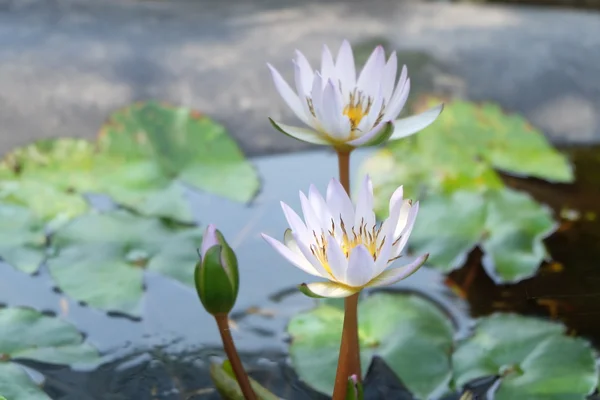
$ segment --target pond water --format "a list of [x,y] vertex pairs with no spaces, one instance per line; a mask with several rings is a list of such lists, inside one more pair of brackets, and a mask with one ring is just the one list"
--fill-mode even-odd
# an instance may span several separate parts
[[[104,366],[91,371],[31,363],[27,363],[45,376],[44,390],[54,399],[203,399],[218,398],[207,372],[208,361],[212,355],[221,356],[219,334],[212,319],[202,309],[194,291],[172,280],[148,273],[145,282],[144,310],[140,321],[104,313],[73,302],[55,289],[45,267],[34,277],[19,272],[5,264],[0,264],[0,303],[10,306],[28,306],[62,316],[76,325],[103,354]],[[196,219],[202,224],[213,222],[220,228],[236,252],[240,261],[241,286],[237,304],[232,314],[234,338],[252,375],[280,396],[287,399],[320,398],[296,379],[286,362],[287,339],[284,329],[289,318],[299,311],[312,307],[316,302],[297,293],[293,287],[310,277],[288,264],[261,239],[260,231],[279,238],[287,226],[279,205],[281,200],[299,209],[298,190],[306,191],[312,182],[322,191],[337,171],[337,160],[332,152],[321,151],[258,158],[253,160],[262,179],[262,191],[250,205],[242,205],[218,197],[189,192]],[[535,278],[510,286],[496,286],[481,269],[477,250],[471,255],[466,267],[446,277],[432,270],[424,269],[395,287],[400,290],[417,291],[436,301],[455,321],[462,336],[470,326],[465,298],[473,316],[487,315],[491,312],[514,310],[524,314],[549,316],[564,321],[573,332],[600,344],[600,289],[600,271],[596,264],[600,254],[600,176],[596,175],[600,165],[600,149],[568,150],[576,166],[578,179],[576,185],[553,185],[540,181],[505,177],[510,186],[529,191],[540,201],[549,204],[562,216],[560,230],[546,241],[553,260],[543,265]],[[358,167],[370,152],[359,151],[352,155],[352,177],[357,177]],[[31,369],[35,378],[42,381],[43,377]]]

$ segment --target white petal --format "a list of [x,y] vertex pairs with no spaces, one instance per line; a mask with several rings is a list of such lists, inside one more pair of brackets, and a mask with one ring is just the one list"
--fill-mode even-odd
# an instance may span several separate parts
[[358,291],[332,282],[317,282],[315,283],[310,283],[306,285],[310,291],[319,296],[333,298],[340,298],[347,297],[354,294]]
[[310,202],[304,193],[301,190],[299,193],[303,215],[310,235],[314,232],[318,237],[325,230],[323,225],[320,219],[317,215],[315,211],[312,207]]
[[358,89],[369,96],[374,96],[379,89],[382,71],[385,64],[385,53],[382,46],[377,46],[365,64],[358,79],[357,84]]
[[413,206],[411,199],[407,199],[401,201],[399,211],[396,222],[395,227],[391,233],[395,239],[399,238],[407,229],[408,224],[411,217],[413,218],[416,217],[416,211],[412,208],[415,207],[418,211],[418,202]]
[[310,246],[314,240],[311,242],[306,242],[300,241],[298,236],[294,232],[293,234],[299,249],[302,254],[319,274],[324,278],[329,279],[333,279],[333,276],[325,269],[321,263],[310,250]]
[[394,123],[394,132],[390,138],[390,140],[394,140],[406,137],[415,133],[425,128],[435,121],[441,113],[443,109],[443,103],[422,113],[405,118],[396,120]]
[[206,229],[202,239],[201,247],[200,251],[201,257],[204,257],[209,249],[214,246],[219,245],[219,242],[216,233],[216,226],[213,224],[209,224]]
[[287,228],[284,234],[284,239],[283,244],[287,247],[293,252],[303,257],[303,255],[300,250],[297,243],[296,239],[294,236],[292,229]]
[[395,83],[397,71],[397,56],[395,51],[393,51],[388,60],[383,70],[381,87],[382,89],[382,94],[385,100],[385,104],[389,106],[391,97],[395,88]]
[[313,266],[309,263],[307,259],[299,255],[291,250],[283,244],[275,239],[263,233],[262,236],[271,246],[285,258],[294,265],[300,269],[312,275],[317,276],[321,276],[321,274],[317,272]]
[[325,44],[322,51],[321,68],[321,74],[323,79],[327,80],[335,78],[335,69],[332,55],[328,47]]
[[284,202],[280,202],[285,217],[291,230],[298,235],[301,241],[308,241],[312,236],[307,227],[298,214],[290,207]]
[[300,68],[298,64],[294,61],[295,80],[296,86],[297,91],[301,105],[303,109],[304,115],[306,115],[308,120],[312,120],[312,115],[309,106],[308,100],[310,97],[310,92],[312,85],[312,79],[308,84],[308,88],[306,88],[306,84],[303,81],[302,73]]
[[428,253],[417,258],[411,263],[399,268],[393,268],[383,272],[369,283],[366,287],[377,287],[390,285],[395,283],[408,277],[418,270],[426,261],[428,257]]
[[[314,111],[320,110],[322,106],[323,86],[323,81],[321,75],[317,72],[314,76],[311,92],[311,97]],[[319,114],[316,115],[320,120]]]
[[333,81],[329,80],[326,85],[323,94],[321,109],[321,122],[329,135],[339,140],[344,140],[348,137],[349,133],[348,131],[344,132],[341,129],[341,119],[343,107],[342,106],[339,90],[335,88]]
[[286,135],[298,140],[314,144],[324,145],[328,145],[329,143],[326,139],[317,132],[311,129],[309,129],[287,125],[275,121],[269,118],[271,123],[277,130]]
[[339,217],[348,225],[353,223],[354,219],[354,207],[351,200],[343,187],[339,181],[335,179],[331,179],[327,189],[327,203],[332,213],[337,212],[334,216],[336,223],[336,227],[339,227],[340,223]]
[[[304,55],[300,51],[296,50],[296,58],[295,63],[298,67],[298,71],[301,84],[303,91],[298,90],[298,95],[304,94],[306,95],[310,94],[314,77],[314,73],[310,64]],[[298,78],[297,81],[298,84]]]
[[342,92],[344,97],[356,86],[356,76],[355,63],[352,49],[348,41],[344,40],[339,50],[335,66],[336,72],[342,84]]
[[271,72],[276,88],[280,94],[283,99],[296,115],[300,119],[304,122],[308,124],[308,119],[303,110],[300,100],[297,95],[283,78],[279,72],[273,67],[269,64],[267,64]]
[[376,223],[375,215],[373,209],[373,186],[370,177],[366,175],[359,190],[358,198],[356,204],[356,210],[354,224],[355,227],[359,227],[363,221],[366,225],[367,229],[370,229]]
[[393,98],[390,103],[389,107],[388,107],[384,116],[384,120],[395,120],[398,116],[402,110],[408,98],[410,90],[410,79],[407,79],[406,82],[402,88],[397,90],[399,91],[394,94]]
[[376,276],[382,273],[386,269],[389,264],[389,260],[392,258],[391,254],[393,246],[393,240],[391,236],[386,236],[383,245],[379,251],[377,255],[377,259],[374,266],[373,275],[371,276]]
[[374,269],[375,263],[373,257],[365,246],[361,244],[352,249],[348,261],[348,266],[344,283],[352,287],[361,287],[369,282],[374,276]]
[[393,105],[397,103],[399,99],[402,95],[408,79],[408,74],[406,64],[402,68],[401,73],[391,98],[387,104],[386,108],[387,108],[388,112],[386,112],[386,118],[390,114],[389,111]]
[[311,183],[309,190],[309,194],[308,198],[311,205],[317,216],[321,222],[321,226],[328,227],[329,230],[332,222],[332,215],[324,199],[315,186]]
[[401,254],[409,238],[411,233],[414,226],[414,222],[415,222],[419,207],[419,203],[417,201],[411,208],[407,220],[406,225],[400,235],[400,239],[394,247],[393,245],[392,253],[392,257],[396,257]]
[[342,282],[345,280],[346,272],[348,268],[348,261],[345,255],[340,246],[333,236],[329,235],[327,241],[328,239],[327,250],[327,258],[328,264],[332,272],[334,278],[338,281]]
[[355,147],[363,146],[367,146],[379,144],[386,140],[393,131],[394,127],[393,123],[389,121],[383,121],[372,129],[372,130],[363,135],[358,138],[346,143]]
[[381,238],[378,239],[377,247],[379,247],[383,238],[386,237],[393,242],[395,241],[396,237],[394,237],[395,230],[398,223],[399,218],[402,205],[403,193],[403,186],[400,186],[395,190],[390,199],[389,204],[389,211],[388,218],[384,220],[381,229]]

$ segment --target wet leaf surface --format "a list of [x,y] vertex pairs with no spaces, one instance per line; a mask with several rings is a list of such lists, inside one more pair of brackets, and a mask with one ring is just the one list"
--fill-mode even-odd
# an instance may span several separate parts
[[33,273],[37,271],[45,257],[45,250],[46,238],[44,228],[44,222],[40,219],[33,215],[31,211],[26,208],[16,205],[0,203],[0,257],[9,264],[22,271],[28,273]]
[[101,130],[98,142],[103,153],[113,157],[130,160],[146,161],[151,160],[156,163],[158,172],[168,178],[179,178],[184,182],[199,189],[243,202],[249,201],[259,189],[259,181],[255,169],[245,158],[234,140],[228,136],[223,126],[188,109],[172,107],[152,102],[135,104],[116,112]]
[[480,319],[472,337],[462,342],[453,355],[453,364],[456,383],[459,387],[474,379],[497,375],[501,377],[494,398],[501,400],[524,398],[538,400],[571,399],[583,399],[594,390],[598,382],[598,375],[593,349],[582,339],[565,336],[564,325],[539,319],[510,314],[497,314]]
[[97,350],[84,341],[83,335],[72,325],[57,318],[48,316],[29,308],[0,308],[0,368],[0,394],[12,400],[38,400],[50,398],[30,379],[28,374],[18,365],[10,361],[31,360],[56,364],[95,363],[100,359]]
[[484,250],[483,264],[489,276],[499,283],[516,282],[534,275],[547,254],[543,239],[553,233],[557,227],[553,220],[551,211],[533,200],[529,195],[508,189],[488,191],[484,193],[457,191],[450,195],[433,195],[426,198],[421,204],[420,212],[411,237],[411,245],[417,253],[430,252],[429,264],[445,271],[450,271],[463,265],[469,253],[478,244]]
[[[446,271],[461,267],[469,251],[479,243],[485,252],[484,264],[491,277],[499,283],[518,281],[533,275],[546,254],[542,239],[551,233],[553,226],[552,217],[546,209],[532,200],[507,189],[497,170],[517,176],[534,177],[567,184],[574,180],[573,170],[567,159],[547,142],[542,133],[534,129],[521,117],[504,113],[495,105],[486,103],[478,105],[460,101],[453,101],[447,104],[439,120],[415,136],[391,143],[365,162],[362,169],[373,177],[378,216],[386,216],[388,198],[398,186],[403,185],[409,197],[424,199],[411,244],[418,248],[429,247],[432,253],[431,263]],[[439,231],[443,237],[433,238]],[[444,221],[436,226],[435,220]],[[436,98],[431,103],[440,103]]]
[[196,228],[173,228],[167,226],[159,220],[140,217],[121,210],[106,213],[91,213],[74,220],[55,234],[53,243],[57,254],[48,261],[50,272],[60,289],[77,300],[102,309],[135,315],[139,313],[140,301],[143,295],[143,270],[147,269],[161,273],[193,287],[193,267],[197,261],[196,249],[201,243],[201,231]]
[[[431,302],[415,295],[377,293],[363,300],[359,305],[359,337],[362,348],[361,361],[364,369],[368,367],[374,354],[381,357],[413,393],[422,398],[427,398],[435,393],[445,392],[450,378],[450,362],[449,357],[454,331],[451,321]],[[288,327],[288,331],[292,337],[290,352],[292,363],[300,378],[319,391],[330,394],[333,388],[343,320],[343,311],[336,307],[323,304],[313,310],[296,316],[291,321]]]

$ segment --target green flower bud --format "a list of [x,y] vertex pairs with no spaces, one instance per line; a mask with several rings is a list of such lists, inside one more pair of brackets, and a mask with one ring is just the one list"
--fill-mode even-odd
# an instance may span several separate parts
[[228,314],[234,306],[238,294],[239,286],[239,280],[237,259],[235,254],[222,235],[212,223],[207,228],[203,237],[202,245],[199,251],[200,260],[197,264],[195,270],[195,283],[197,292],[201,302],[207,312],[214,315],[219,314]]

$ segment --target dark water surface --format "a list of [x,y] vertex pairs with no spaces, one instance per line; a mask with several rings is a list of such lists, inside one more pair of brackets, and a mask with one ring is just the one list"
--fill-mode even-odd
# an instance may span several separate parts
[[[74,323],[104,355],[104,365],[94,370],[26,363],[45,375],[44,388],[52,398],[63,400],[122,399],[218,399],[207,372],[209,357],[222,355],[218,333],[212,319],[202,309],[194,291],[164,277],[147,274],[143,316],[139,321],[104,313],[75,303],[54,290],[52,282],[44,267],[36,277],[26,275],[5,264],[0,264],[0,303],[10,306],[29,306],[59,315]],[[197,193],[190,193],[196,217],[202,225],[212,221],[220,228],[236,251],[240,262],[241,286],[237,306],[232,314],[234,338],[252,375],[285,399],[320,399],[319,395],[300,384],[287,364],[285,325],[291,316],[314,305],[314,301],[299,295],[293,287],[311,277],[287,263],[261,239],[260,231],[279,238],[287,226],[279,205],[280,199],[299,210],[298,190],[306,191],[312,182],[323,191],[330,178],[336,176],[337,162],[333,153],[322,151],[254,159],[263,183],[262,192],[249,207],[216,197]],[[576,165],[578,180],[576,185],[554,185],[535,180],[505,178],[511,186],[531,192],[538,200],[553,206],[561,223],[559,231],[546,241],[554,261],[543,264],[537,277],[511,286],[495,286],[480,267],[478,250],[472,254],[466,267],[453,273],[447,278],[430,269],[423,269],[406,281],[396,285],[399,290],[418,291],[433,299],[457,321],[459,335],[464,335],[469,326],[467,306],[460,296],[469,301],[472,315],[477,316],[496,311],[514,310],[524,314],[549,316],[564,321],[572,331],[600,344],[600,269],[597,264],[600,254],[600,155],[600,149],[568,150]],[[362,151],[353,155],[352,165],[354,177],[360,164],[370,152]],[[32,370],[33,376],[41,382],[44,376]]]

